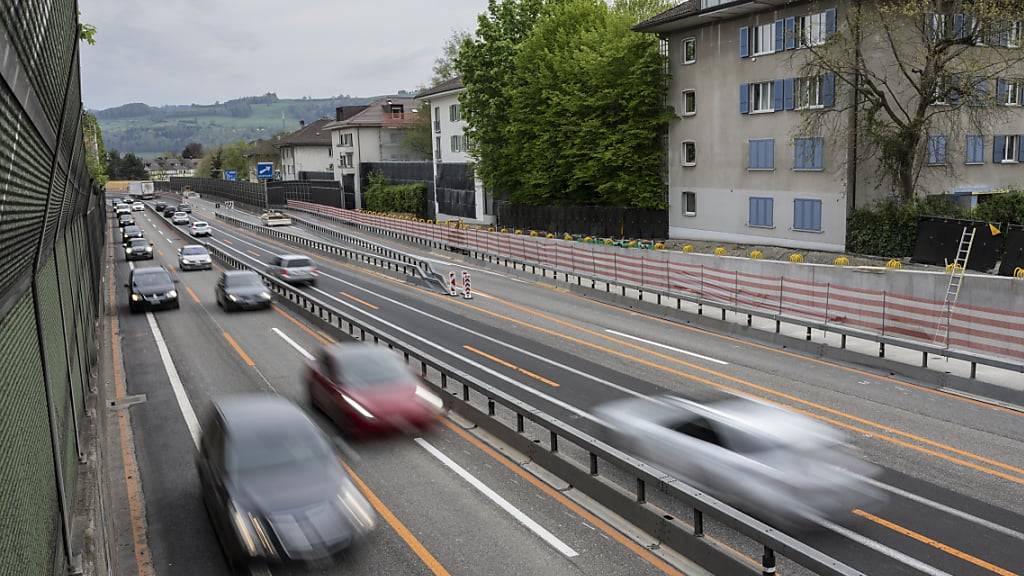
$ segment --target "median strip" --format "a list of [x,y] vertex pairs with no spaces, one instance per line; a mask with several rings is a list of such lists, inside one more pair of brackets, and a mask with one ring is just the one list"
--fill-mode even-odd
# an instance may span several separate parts
[[224,337],[229,344],[241,358],[245,364],[251,367],[255,366],[254,362],[251,358],[227,331],[223,331],[222,333]]
[[552,387],[559,388],[559,384],[551,380],[525,369],[519,367],[509,362],[465,344],[463,348],[467,350],[490,360],[505,367],[530,377]]

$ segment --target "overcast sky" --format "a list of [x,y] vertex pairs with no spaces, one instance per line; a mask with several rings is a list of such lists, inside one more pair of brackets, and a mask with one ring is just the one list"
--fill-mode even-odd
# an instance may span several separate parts
[[439,55],[443,41],[454,29],[475,30],[476,15],[486,9],[486,0],[243,0],[79,0],[82,21],[98,27],[96,46],[82,45],[83,98],[87,109],[101,109],[132,102],[144,102],[151,105],[205,103],[272,92],[283,98],[377,95],[415,89],[429,81],[433,59]]

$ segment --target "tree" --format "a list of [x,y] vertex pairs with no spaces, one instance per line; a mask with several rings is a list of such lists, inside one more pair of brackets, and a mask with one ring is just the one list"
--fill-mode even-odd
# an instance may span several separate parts
[[478,17],[478,25],[475,35],[463,41],[455,61],[457,70],[466,89],[459,97],[466,125],[466,134],[471,140],[471,151],[476,161],[476,174],[500,196],[518,188],[520,168],[508,154],[515,143],[506,140],[506,128],[510,121],[511,94],[516,76],[515,59],[520,44],[527,38],[539,15],[545,0],[489,0],[487,11]]
[[108,180],[108,174],[106,162],[107,155],[105,150],[101,128],[96,117],[91,113],[85,112],[82,119],[83,127],[83,142],[85,150],[86,162],[90,175],[94,182],[100,185],[105,184]]
[[201,143],[196,142],[192,142],[187,144],[181,153],[181,157],[187,159],[195,159],[203,157],[203,147]]
[[461,30],[454,30],[445,41],[442,48],[442,55],[435,59],[433,69],[432,84],[436,85],[454,78],[458,76],[458,72],[455,64],[457,60],[460,48],[471,36],[468,32]]
[[248,178],[249,171],[249,160],[248,155],[251,150],[252,145],[245,141],[238,141],[233,143],[218,147],[207,152],[202,158],[197,169],[197,175],[201,177],[214,178],[222,178],[225,171],[235,171],[240,179]]
[[401,143],[402,148],[415,155],[426,159],[430,159],[433,151],[432,144],[434,136],[431,124],[430,111],[429,106],[426,106],[426,102],[421,101],[417,106],[416,121],[410,128],[406,130],[405,135]]
[[[878,186],[888,185],[901,201],[908,201],[917,195],[922,168],[928,159],[929,135],[943,134],[944,144],[964,142],[967,134],[985,134],[1005,111],[997,105],[1006,87],[999,79],[1018,76],[1024,57],[1024,39],[1013,25],[1024,20],[1024,2],[1013,0],[877,0],[853,3],[834,33],[818,45],[819,38],[794,38],[808,47],[793,55],[807,60],[801,65],[803,77],[821,77],[828,86],[836,86],[835,106],[807,114],[802,130],[811,133],[825,133],[840,146],[852,145],[858,152],[847,161],[878,163]],[[955,163],[947,162],[947,172],[955,172]]]
[[145,168],[144,162],[137,156],[133,153],[126,153],[122,159],[120,167],[119,179],[128,180],[144,180],[148,178],[148,174]]
[[112,149],[107,153],[106,158],[107,172],[110,180],[121,180],[122,160],[120,154],[117,150]]

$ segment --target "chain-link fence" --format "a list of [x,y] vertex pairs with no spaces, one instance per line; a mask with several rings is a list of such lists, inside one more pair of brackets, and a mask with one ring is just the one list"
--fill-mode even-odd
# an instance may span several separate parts
[[92,185],[84,160],[76,4],[71,0],[0,0],[0,44],[5,55],[0,61],[0,179],[0,333],[0,517],[0,575],[65,574],[73,548],[70,514],[80,453],[78,429],[97,348],[94,330],[101,309],[102,265],[106,213],[99,190]]

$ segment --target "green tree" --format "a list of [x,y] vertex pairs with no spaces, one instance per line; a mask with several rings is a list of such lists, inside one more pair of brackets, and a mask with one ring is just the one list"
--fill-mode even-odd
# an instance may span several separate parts
[[122,159],[119,152],[113,149],[106,153],[106,159],[107,173],[110,180],[119,180],[123,179],[121,174],[122,170]]
[[442,47],[442,54],[435,61],[433,67],[432,83],[436,85],[459,76],[456,67],[456,63],[460,48],[471,36],[468,32],[461,30],[454,30],[445,41]]
[[430,159],[432,154],[432,142],[434,137],[431,124],[430,111],[429,107],[425,101],[420,101],[417,106],[416,121],[411,127],[406,130],[405,136],[401,143],[402,148],[411,153],[426,159]]
[[100,185],[105,184],[108,180],[108,174],[106,162],[107,156],[103,140],[102,131],[97,119],[92,113],[87,112],[83,114],[83,142],[85,150],[86,162],[90,175],[94,182]]
[[125,180],[144,180],[148,178],[148,174],[145,168],[144,161],[133,153],[126,153],[121,161],[119,177]]
[[181,153],[181,157],[187,159],[203,158],[203,147],[201,143],[195,142],[191,142],[185,146]]
[[208,151],[200,161],[197,171],[197,176],[211,178],[222,178],[225,171],[236,171],[238,179],[243,180],[248,178],[249,172],[249,159],[248,155],[253,146],[245,141],[237,141]]
[[209,178],[222,176],[223,162],[223,150],[219,147],[211,150],[208,150],[201,160],[197,168],[197,176]]

